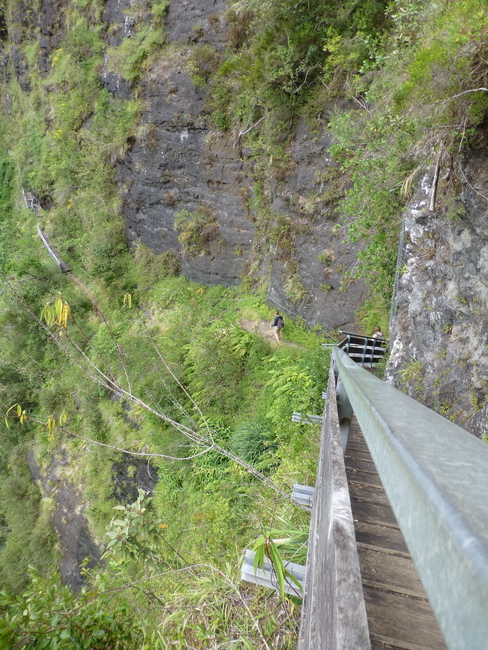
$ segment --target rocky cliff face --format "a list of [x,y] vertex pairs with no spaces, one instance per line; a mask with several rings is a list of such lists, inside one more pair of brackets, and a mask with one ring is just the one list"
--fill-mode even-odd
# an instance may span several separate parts
[[405,244],[401,252],[401,275],[396,296],[392,326],[392,350],[387,373],[390,382],[480,437],[488,435],[486,396],[488,392],[488,324],[486,319],[488,304],[488,173],[486,149],[487,130],[479,129],[477,143],[465,154],[461,163],[453,168],[453,161],[447,154],[439,159],[437,197],[434,207],[431,202],[437,172],[433,168],[420,178],[417,190],[404,217]]
[[[218,53],[226,39],[225,2],[220,0],[211,3],[195,0],[191,2],[170,4],[165,28],[174,49],[155,62],[141,81],[138,90],[146,99],[146,109],[142,119],[146,127],[142,136],[135,140],[119,168],[119,175],[128,243],[132,245],[139,240],[158,253],[177,251],[180,257],[181,271],[192,280],[204,283],[238,284],[246,276],[269,280],[268,298],[286,311],[299,315],[313,324],[320,323],[326,328],[354,327],[355,310],[364,300],[365,288],[362,282],[353,282],[345,292],[340,290],[343,274],[354,266],[358,247],[344,244],[336,226],[338,217],[320,197],[327,188],[321,177],[331,164],[328,149],[331,143],[325,112],[322,131],[312,133],[304,122],[299,124],[289,145],[291,165],[264,187],[263,200],[286,234],[286,255],[278,243],[259,228],[251,200],[260,181],[255,155],[243,146],[239,134],[221,134],[213,128],[209,115],[207,90],[192,81],[189,64],[193,49],[210,44]],[[182,246],[175,220],[180,214],[204,215],[209,223],[199,250],[190,254]],[[124,17],[117,2],[110,14],[111,22],[117,19],[122,33]],[[302,286],[298,292],[290,286],[292,273]]]
[[[146,101],[140,127],[117,171],[128,245],[141,241],[157,253],[176,252],[182,272],[189,278],[204,283],[238,284],[244,277],[268,283],[268,298],[282,309],[328,328],[355,328],[355,311],[365,299],[365,286],[355,281],[344,291],[340,290],[344,274],[354,266],[359,246],[343,243],[339,216],[327,199],[327,171],[332,167],[328,151],[332,141],[327,126],[328,107],[322,107],[322,127],[312,130],[303,120],[296,124],[286,147],[289,163],[263,175],[263,163],[257,151],[246,148],[241,134],[217,132],[211,121],[206,83],[195,83],[190,62],[196,50],[207,47],[218,60],[227,43],[226,0],[170,2],[164,24],[169,47],[164,47],[148,69],[133,84],[102,68],[99,81],[111,92],[125,99],[136,93]],[[431,206],[434,169],[424,175],[404,217],[405,242],[400,261],[401,272],[391,327],[393,350],[388,373],[390,380],[481,436],[486,429],[486,370],[485,365],[488,249],[485,243],[487,187],[485,145],[486,130],[480,129],[477,145],[467,153],[461,169],[451,169],[452,161],[445,155],[440,160],[437,202]],[[37,29],[40,38],[39,71],[46,71],[54,48],[58,47],[64,32],[65,7],[53,0],[41,0],[39,13],[28,3],[17,4],[9,32],[11,68],[24,92],[29,92],[28,62],[18,46]],[[106,45],[115,45],[133,37],[136,29],[135,5],[128,0],[107,0],[102,13]],[[254,203],[258,190],[275,230],[265,230]],[[198,220],[198,245],[187,246],[193,220]],[[0,28],[3,39],[7,38],[6,22]]]
[[[123,79],[107,67],[100,69],[100,84],[123,100],[135,94],[144,99],[144,109],[137,135],[130,140],[126,155],[115,163],[128,244],[132,247],[140,241],[162,257],[169,251],[177,257],[181,271],[190,279],[206,284],[236,285],[243,280],[268,286],[267,298],[285,312],[330,329],[356,329],[355,312],[364,302],[367,288],[358,280],[341,289],[344,275],[354,267],[360,245],[345,243],[340,217],[330,199],[331,135],[327,125],[329,111],[342,105],[323,106],[320,127],[297,121],[287,143],[287,164],[274,167],[273,161],[263,161],[260,152],[246,147],[241,133],[220,133],[212,124],[206,84],[196,83],[190,65],[197,48],[210,47],[218,59],[227,40],[226,0],[173,0],[164,23],[169,44],[134,83]],[[427,170],[413,183],[416,188],[404,217],[404,243],[399,254],[399,276],[390,329],[392,351],[387,370],[387,380],[478,436],[488,436],[486,395],[488,391],[488,326],[486,317],[488,304],[488,172],[486,150],[487,128],[480,128],[477,143],[465,155],[460,167],[446,154],[440,156],[438,169]],[[43,474],[32,456],[29,463],[33,477],[38,480],[45,497],[55,501],[54,525],[61,539],[63,580],[79,589],[83,583],[78,564],[85,555],[99,556],[82,512],[82,496],[69,480],[68,461],[60,455]],[[25,37],[38,32],[40,49],[37,64],[41,75],[49,68],[52,54],[62,41],[65,16],[62,0],[40,0],[38,13],[31,2],[15,4],[14,28],[8,34],[0,16],[0,40],[8,42],[9,61],[0,55],[0,75],[15,74],[22,92],[31,92],[28,62],[20,46]],[[102,15],[106,45],[117,45],[134,35],[133,3],[129,0],[107,0]],[[136,487],[151,487],[137,475],[137,482],[129,486],[127,466],[114,466],[114,483],[120,499],[133,498]],[[269,216],[265,225],[256,204],[258,195]],[[195,221],[198,225],[197,241],[190,242]]]
[[[115,162],[129,247],[140,241],[158,254],[171,252],[178,257],[180,269],[188,278],[206,284],[236,285],[247,277],[252,284],[268,286],[268,300],[286,313],[303,317],[311,324],[322,324],[325,329],[354,328],[355,309],[363,303],[366,290],[363,282],[353,281],[344,292],[340,287],[345,273],[353,268],[359,246],[344,243],[339,217],[325,195],[330,186],[324,176],[332,164],[328,151],[332,141],[327,126],[327,111],[333,107],[324,108],[322,128],[314,130],[303,120],[298,123],[287,146],[287,163],[273,171],[273,161],[267,161],[271,171],[263,176],[261,152],[248,150],[239,134],[217,132],[210,119],[207,87],[193,82],[189,63],[196,48],[210,45],[218,56],[227,41],[226,0],[170,2],[165,28],[169,45],[135,81],[125,80],[104,64],[98,76],[102,87],[124,100],[136,94],[144,99],[144,110],[136,137],[131,138],[124,158]],[[90,535],[82,492],[69,479],[70,462],[61,451],[48,468],[40,469],[33,455],[28,458],[31,472],[45,498],[53,501],[53,526],[59,536],[62,580],[76,589],[81,588],[80,562],[87,555],[99,560],[99,550]],[[8,42],[9,59],[0,59],[0,72],[6,81],[12,73],[24,93],[31,92],[31,67],[21,47],[23,40],[40,39],[36,67],[42,77],[50,68],[53,51],[62,45],[70,3],[57,0],[16,4],[8,35],[0,21],[0,39]],[[135,28],[134,4],[128,0],[107,0],[101,15],[106,46],[117,45],[133,37]],[[123,500],[134,497],[126,485],[126,467],[114,467],[114,493]],[[196,215],[204,219],[197,248],[186,245],[183,236]],[[269,218],[265,226],[254,204],[258,194]],[[133,486],[147,488],[138,478]],[[88,16],[90,25],[98,18]]]
[[[136,82],[125,81],[107,68],[100,70],[100,81],[108,91],[127,100],[134,92],[146,100],[137,137],[131,139],[126,156],[116,164],[128,244],[133,247],[139,240],[157,253],[176,253],[182,273],[201,283],[237,284],[244,278],[268,285],[268,298],[290,314],[297,314],[313,324],[321,323],[326,329],[355,328],[355,312],[365,299],[364,283],[354,282],[344,291],[340,289],[344,274],[354,267],[359,246],[344,243],[338,215],[327,198],[331,137],[326,125],[330,106],[322,107],[321,127],[312,129],[303,119],[296,124],[287,145],[288,163],[264,175],[259,152],[246,148],[242,134],[217,132],[211,121],[207,86],[192,78],[191,60],[198,48],[210,48],[217,60],[227,45],[226,0],[188,0],[170,3],[165,19],[166,46]],[[462,168],[452,169],[452,160],[446,155],[440,158],[437,198],[432,210],[431,199],[435,173],[433,169],[417,180],[417,188],[404,218],[405,242],[399,261],[400,276],[391,325],[392,354],[387,375],[392,382],[480,436],[486,431],[486,327],[488,250],[485,242],[488,187],[485,152],[486,130],[480,129],[477,145],[466,154]],[[66,6],[53,0],[40,0],[38,13],[28,3],[17,4],[9,33],[11,68],[24,92],[29,92],[28,63],[19,46],[24,38],[38,30],[40,41],[39,70],[47,70],[52,53],[62,40]],[[116,45],[133,37],[137,28],[136,5],[128,0],[107,0],[102,15],[106,45]],[[255,205],[258,190],[275,229],[264,230]],[[194,218],[200,219],[198,246],[184,245]],[[1,24],[0,35],[7,39],[6,23]]]
[[100,560],[100,552],[91,535],[87,521],[84,515],[86,504],[81,491],[69,478],[72,469],[68,455],[65,449],[60,448],[51,458],[47,466],[41,469],[31,449],[27,453],[27,460],[33,479],[39,488],[45,505],[52,502],[52,526],[58,537],[58,548],[60,555],[59,571],[63,582],[71,586],[74,591],[80,591],[85,580],[80,569],[85,559],[89,568],[93,568]]
[[[123,215],[129,247],[140,241],[158,253],[172,252],[177,255],[181,272],[190,279],[207,284],[235,285],[247,277],[251,283],[268,285],[268,299],[290,315],[299,315],[311,324],[322,324],[326,329],[355,328],[355,311],[364,301],[366,288],[361,281],[349,282],[346,292],[340,289],[344,275],[354,267],[360,245],[344,244],[338,216],[324,194],[331,186],[323,179],[331,164],[328,149],[332,141],[326,125],[329,107],[323,107],[322,128],[312,130],[303,120],[297,124],[289,139],[286,154],[289,164],[274,165],[270,160],[264,179],[261,152],[247,149],[240,134],[218,132],[210,120],[207,87],[192,80],[191,61],[196,49],[208,47],[217,59],[226,47],[229,27],[226,18],[227,0],[169,2],[164,28],[168,45],[133,82],[116,75],[107,64],[100,71],[100,83],[110,92],[125,100],[136,94],[146,101],[137,137],[131,139],[126,156],[117,163]],[[22,90],[30,93],[29,64],[19,45],[26,38],[39,38],[38,70],[42,75],[49,69],[53,52],[62,43],[70,3],[42,0],[16,5],[8,35],[11,66]],[[134,37],[139,27],[138,4],[125,0],[107,0],[100,16],[87,15],[90,25],[103,21],[102,34],[108,47]],[[182,242],[194,215],[198,215],[199,245],[190,250]],[[269,217],[265,228],[252,202],[257,193]],[[7,76],[11,68],[6,61],[2,71]]]

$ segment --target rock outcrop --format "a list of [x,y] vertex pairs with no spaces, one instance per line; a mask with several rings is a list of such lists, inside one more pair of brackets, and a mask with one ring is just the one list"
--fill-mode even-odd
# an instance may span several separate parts
[[[353,282],[342,291],[343,276],[355,266],[359,245],[344,243],[339,216],[327,200],[331,137],[327,127],[328,106],[323,106],[320,129],[313,129],[302,119],[288,132],[287,165],[267,175],[264,183],[257,168],[258,152],[247,149],[241,134],[219,132],[212,123],[207,86],[192,77],[191,59],[198,48],[209,48],[218,62],[227,44],[226,0],[188,0],[170,3],[164,21],[166,44],[135,82],[121,78],[107,67],[100,70],[100,83],[110,92],[126,100],[135,91],[146,102],[137,136],[130,139],[126,155],[117,164],[118,180],[129,247],[140,241],[159,254],[170,251],[178,256],[181,271],[193,281],[234,285],[246,278],[268,284],[268,299],[289,314],[299,315],[311,324],[321,323],[326,329],[355,328],[355,313],[366,297],[363,282]],[[478,145],[470,151],[461,169],[449,171],[451,162],[441,158],[438,197],[435,210],[430,209],[434,170],[425,173],[404,220],[406,242],[401,257],[401,271],[391,332],[393,350],[388,372],[390,380],[478,435],[486,432],[486,369],[485,364],[488,250],[485,244],[486,199],[488,192],[484,146],[485,131],[480,128]],[[23,92],[29,92],[29,64],[19,45],[36,32],[40,37],[39,71],[47,71],[52,53],[63,37],[65,14],[57,0],[42,0],[40,15],[24,3],[16,4],[12,24],[0,21],[0,38],[8,40],[11,66],[2,65],[3,75],[15,74]],[[107,0],[103,9],[104,38],[108,47],[134,37],[137,22],[132,15],[135,6],[128,0]],[[264,231],[253,202],[258,188],[274,224],[274,233]],[[462,179],[458,188],[452,184],[455,177]],[[195,243],[194,221],[199,224]]]
[[405,244],[401,254],[401,265],[391,330],[392,348],[387,375],[390,381],[427,405],[480,437],[488,435],[486,396],[488,392],[488,323],[486,317],[488,305],[488,180],[486,146],[486,130],[480,129],[477,144],[466,153],[462,162],[456,169],[452,169],[452,160],[447,155],[440,159],[436,207],[431,211],[431,200],[436,174],[434,168],[423,175],[410,205],[404,216]]
[[[343,276],[355,263],[358,245],[344,244],[337,223],[338,217],[320,196],[328,186],[320,179],[331,164],[328,148],[332,144],[325,111],[322,132],[313,134],[304,121],[298,124],[289,145],[291,165],[266,187],[264,199],[269,209],[280,221],[287,237],[287,255],[283,254],[279,242],[272,244],[256,223],[258,219],[250,204],[257,182],[254,153],[244,147],[239,135],[220,133],[214,128],[209,114],[207,89],[192,82],[189,63],[193,48],[207,44],[219,52],[225,41],[225,2],[218,0],[211,3],[196,1],[170,5],[166,23],[168,37],[175,47],[161,56],[139,82],[139,89],[146,101],[142,135],[134,140],[119,168],[118,177],[123,199],[123,212],[129,246],[140,240],[156,252],[177,251],[181,258],[181,271],[190,279],[207,284],[236,285],[246,276],[265,277],[269,281],[268,299],[289,313],[301,316],[312,324],[322,323],[326,329],[354,326],[355,310],[364,301],[365,289],[363,282],[353,282],[345,292],[340,289]],[[174,223],[181,214],[207,216],[209,228],[203,229],[200,248],[190,253],[181,245],[182,235]],[[300,289],[293,291],[291,276]],[[110,89],[116,89],[112,78]]]
[[59,567],[60,574],[64,584],[68,585],[75,591],[80,591],[86,579],[81,572],[82,563],[86,563],[87,568],[93,568],[100,560],[101,553],[90,532],[85,513],[86,504],[81,491],[69,478],[72,471],[69,457],[65,450],[61,448],[57,453],[52,455],[49,465],[42,469],[38,464],[32,451],[27,452],[27,461],[33,478],[42,492],[43,499],[53,501],[52,526],[58,537],[61,557]]

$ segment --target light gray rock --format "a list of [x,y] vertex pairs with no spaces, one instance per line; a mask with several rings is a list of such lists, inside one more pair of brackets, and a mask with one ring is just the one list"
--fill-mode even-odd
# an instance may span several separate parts
[[429,212],[428,208],[433,178],[432,170],[422,178],[411,203],[404,215],[406,237],[401,262],[403,272],[400,278],[393,320],[391,324],[392,350],[387,371],[389,381],[478,436],[488,435],[486,398],[488,391],[488,324],[487,320],[488,300],[488,177],[484,147],[478,147],[466,152],[459,176],[462,182],[453,211],[452,188],[440,182],[435,212]]

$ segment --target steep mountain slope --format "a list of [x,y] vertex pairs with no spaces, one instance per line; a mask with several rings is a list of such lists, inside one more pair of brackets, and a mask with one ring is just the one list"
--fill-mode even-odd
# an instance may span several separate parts
[[[276,647],[291,647],[298,617],[289,603],[270,601],[269,631],[246,618],[269,605],[249,593],[237,597],[233,582],[238,550],[283,519],[292,531],[306,520],[212,445],[242,456],[285,492],[291,480],[313,481],[315,438],[290,422],[290,410],[319,411],[326,361],[314,331],[337,337],[339,328],[389,331],[392,353],[385,373],[391,382],[478,436],[487,436],[487,212],[488,10],[484,0],[350,0],[340,3],[330,0],[183,0],[0,0],[0,267],[2,271],[0,397],[10,430],[0,441],[2,541],[0,576],[10,590],[20,592],[26,585],[24,565],[30,562],[45,576],[62,568],[64,581],[77,589],[84,583],[81,564],[96,565],[108,531],[113,549],[90,578],[95,600],[103,589],[121,590],[107,612],[136,610],[147,627],[133,626],[140,645],[184,638],[187,647],[220,642],[237,625],[247,639],[272,639]],[[287,346],[274,347],[247,324],[268,322],[276,306],[285,313]],[[45,230],[73,269],[74,282],[60,273],[37,238],[37,225]],[[29,603],[38,601],[49,630],[56,587],[35,580]],[[122,595],[129,578],[152,579],[157,570],[162,576],[151,591]],[[180,577],[189,565],[211,563],[211,570]],[[154,492],[153,502],[138,495],[137,487]],[[60,599],[76,613],[78,607],[61,591]],[[58,352],[63,344],[71,344],[69,361]],[[115,503],[123,503],[119,521],[112,518]],[[145,454],[166,455],[148,465]],[[123,448],[140,455],[131,463]],[[205,453],[196,434],[205,431]],[[152,628],[169,630],[156,640]],[[62,537],[72,525],[76,539]],[[215,596],[226,606],[216,613]],[[37,626],[34,613],[25,625]]]

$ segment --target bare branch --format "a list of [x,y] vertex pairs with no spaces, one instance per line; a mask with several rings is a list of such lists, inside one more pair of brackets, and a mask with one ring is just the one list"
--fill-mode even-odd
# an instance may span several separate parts
[[[161,362],[183,392],[190,401],[200,416],[206,427],[208,434],[213,441],[212,433],[204,415],[200,408],[176,376],[171,368],[162,355],[146,325],[146,323],[141,320],[143,326],[147,335]],[[173,402],[180,410],[184,414],[194,422],[194,421],[184,408],[170,393]],[[166,388],[168,389],[166,383],[164,382]]]
[[442,151],[439,152],[436,164],[430,199],[429,208],[430,211],[434,211],[435,207],[436,196],[440,165],[440,160]]
[[[199,452],[189,456],[181,457],[152,452],[138,452],[129,450],[95,440],[75,433],[63,427],[59,426],[57,428],[63,433],[71,437],[74,437],[82,440],[88,443],[107,448],[117,452],[136,457],[147,458],[162,458],[168,460],[188,461],[203,455],[209,451],[209,447]],[[41,420],[31,417],[30,418],[31,420],[41,425],[45,424]]]
[[240,131],[238,135],[238,139],[239,141],[241,137],[246,134],[254,128],[267,117],[268,117],[269,113],[268,113],[261,118],[259,120],[244,131]]
[[488,197],[484,195],[475,188],[468,180],[460,164],[459,166],[459,172],[461,176],[463,181],[479,196],[488,203]]
[[479,87],[479,88],[467,90],[462,92],[443,100],[438,101],[433,105],[438,105],[446,103],[450,101],[466,94],[478,92],[482,91],[483,92],[488,92],[488,88],[483,87]]
[[353,99],[359,106],[370,114],[371,114],[371,111],[367,108],[365,100],[362,98],[358,98],[354,96],[353,95]]

